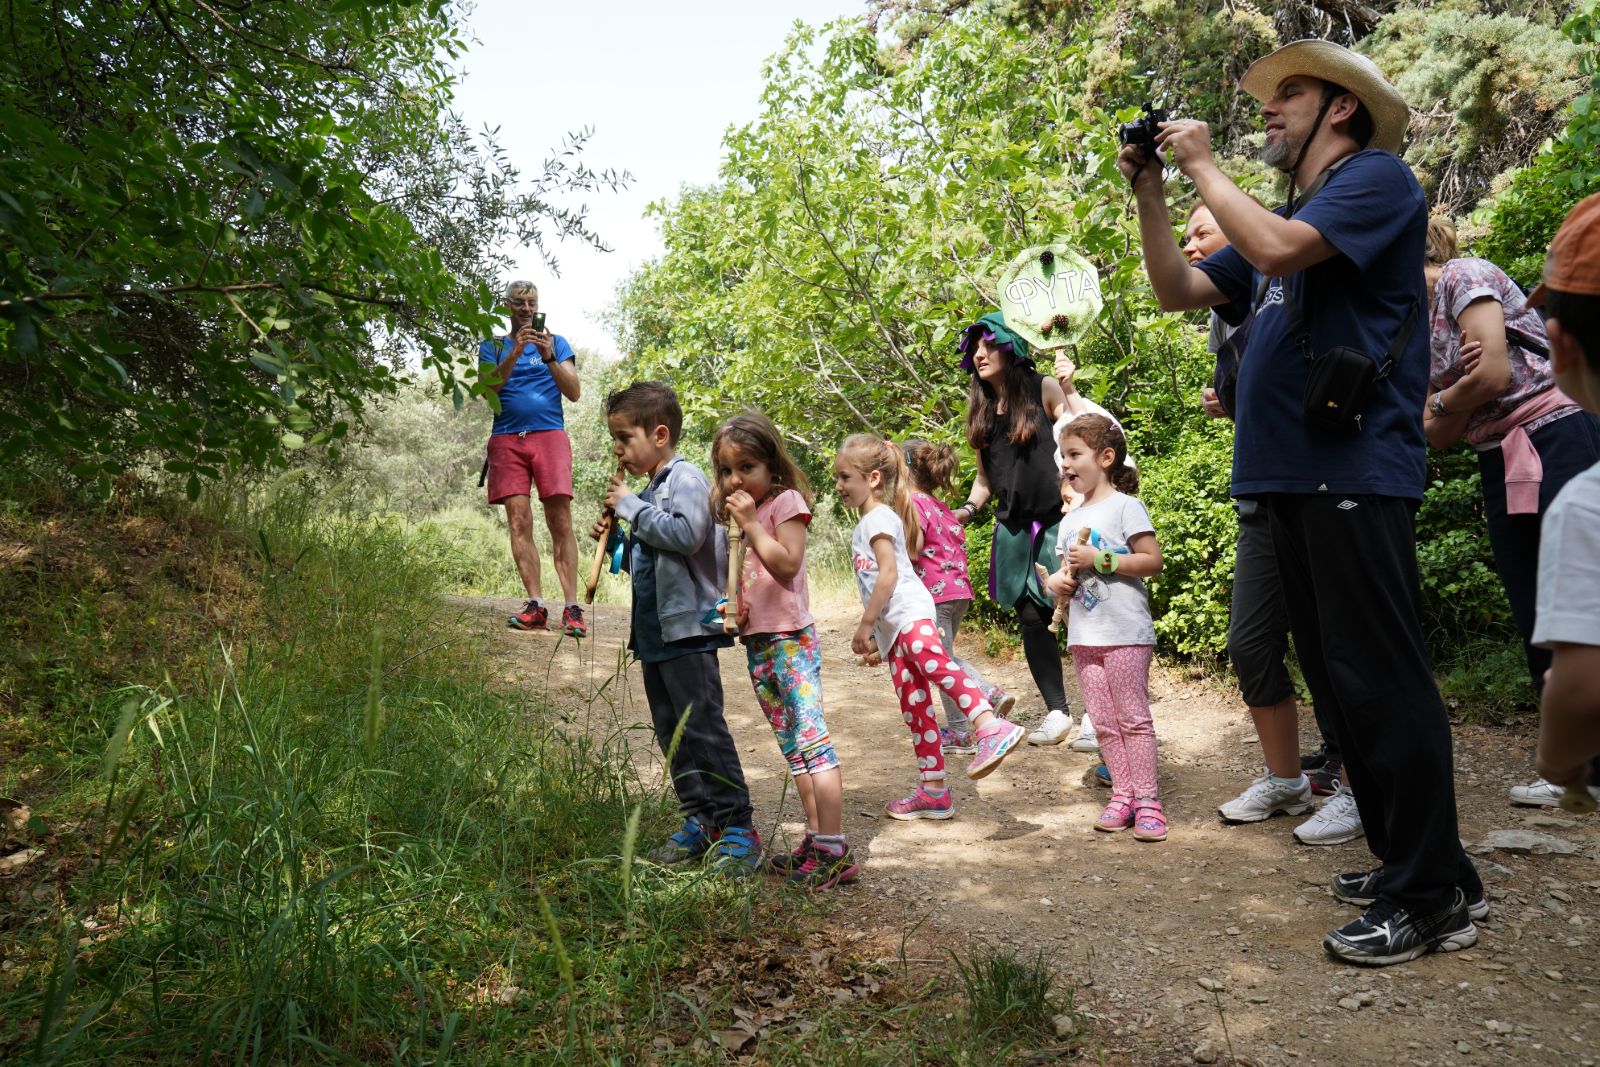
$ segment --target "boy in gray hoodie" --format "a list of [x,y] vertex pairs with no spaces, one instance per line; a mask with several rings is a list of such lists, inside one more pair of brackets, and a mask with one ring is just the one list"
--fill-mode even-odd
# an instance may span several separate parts
[[658,744],[666,754],[686,708],[689,714],[671,764],[673,782],[685,820],[682,827],[648,855],[653,861],[671,865],[707,857],[733,875],[748,873],[758,868],[762,851],[738,754],[725,720],[717,650],[732,643],[715,611],[726,554],[725,534],[710,514],[710,482],[701,471],[675,454],[683,415],[675,391],[661,382],[637,382],[606,397],[605,410],[615,456],[630,475],[648,475],[649,485],[635,496],[619,476],[610,487],[604,501],[631,529],[626,556],[633,592],[630,648],[642,664],[646,695]]

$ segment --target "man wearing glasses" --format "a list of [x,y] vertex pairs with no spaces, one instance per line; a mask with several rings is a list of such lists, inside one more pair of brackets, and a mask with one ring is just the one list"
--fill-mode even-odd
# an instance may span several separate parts
[[538,312],[538,291],[532,281],[510,281],[506,299],[512,325],[507,336],[482,341],[479,348],[480,376],[499,396],[500,410],[494,420],[488,447],[488,503],[505,505],[513,557],[528,596],[524,609],[508,618],[508,625],[519,630],[547,630],[549,613],[542,599],[539,555],[533,540],[531,494],[536,488],[552,543],[552,555],[565,602],[561,624],[567,636],[587,636],[582,611],[576,600],[577,547],[571,520],[572,478],[572,449],[563,424],[562,398],[575,403],[581,394],[574,353],[565,339],[544,330],[544,316]]

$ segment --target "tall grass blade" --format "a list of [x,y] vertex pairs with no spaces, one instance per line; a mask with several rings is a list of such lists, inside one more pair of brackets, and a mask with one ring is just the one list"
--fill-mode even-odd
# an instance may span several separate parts
[[107,745],[102,762],[102,776],[108,780],[112,778],[118,762],[130,740],[141,703],[137,697],[130,696],[124,702],[114,731]]
[[382,723],[383,663],[383,630],[381,626],[373,628],[369,680],[366,697],[364,720],[364,734],[365,748],[368,760],[372,760]]
[[576,991],[573,968],[553,912],[547,898],[541,889],[536,888],[535,892],[541,913],[557,956],[559,971],[562,983],[570,998]]
[[635,805],[630,813],[625,825],[622,846],[620,874],[625,921],[631,924],[633,919],[630,903],[632,883],[632,873],[638,832],[643,811],[643,803]]

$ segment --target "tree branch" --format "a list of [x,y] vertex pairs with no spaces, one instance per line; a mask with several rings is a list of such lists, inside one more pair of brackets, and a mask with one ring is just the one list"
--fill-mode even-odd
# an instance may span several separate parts
[[[93,291],[49,292],[0,301],[0,310],[26,305],[40,305],[61,301],[86,301],[140,295],[171,295],[189,292],[224,294],[258,291],[287,291],[290,287],[278,282],[255,282],[224,285],[191,284],[171,286],[127,288]],[[354,302],[397,308],[406,306],[402,299],[351,293],[320,284],[305,284],[294,287],[324,293],[335,298]]]

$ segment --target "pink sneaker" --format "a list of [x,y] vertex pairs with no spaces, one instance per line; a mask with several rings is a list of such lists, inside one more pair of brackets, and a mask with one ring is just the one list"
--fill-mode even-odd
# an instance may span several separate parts
[[1167,825],[1160,802],[1152,798],[1141,798],[1134,803],[1133,835],[1136,840],[1148,842],[1159,842],[1167,839]]
[[953,791],[947,788],[941,796],[933,796],[924,786],[919,786],[914,793],[905,798],[889,802],[885,808],[891,818],[905,821],[921,819],[948,820],[953,816]]
[[967,769],[966,774],[971,779],[981,779],[997,769],[1006,756],[1023,737],[1025,732],[1022,727],[1005,720],[996,720],[986,728],[976,732],[978,746],[977,753]]
[[1132,806],[1125,800],[1113,798],[1096,819],[1094,826],[1097,831],[1116,832],[1133,826],[1135,816]]

